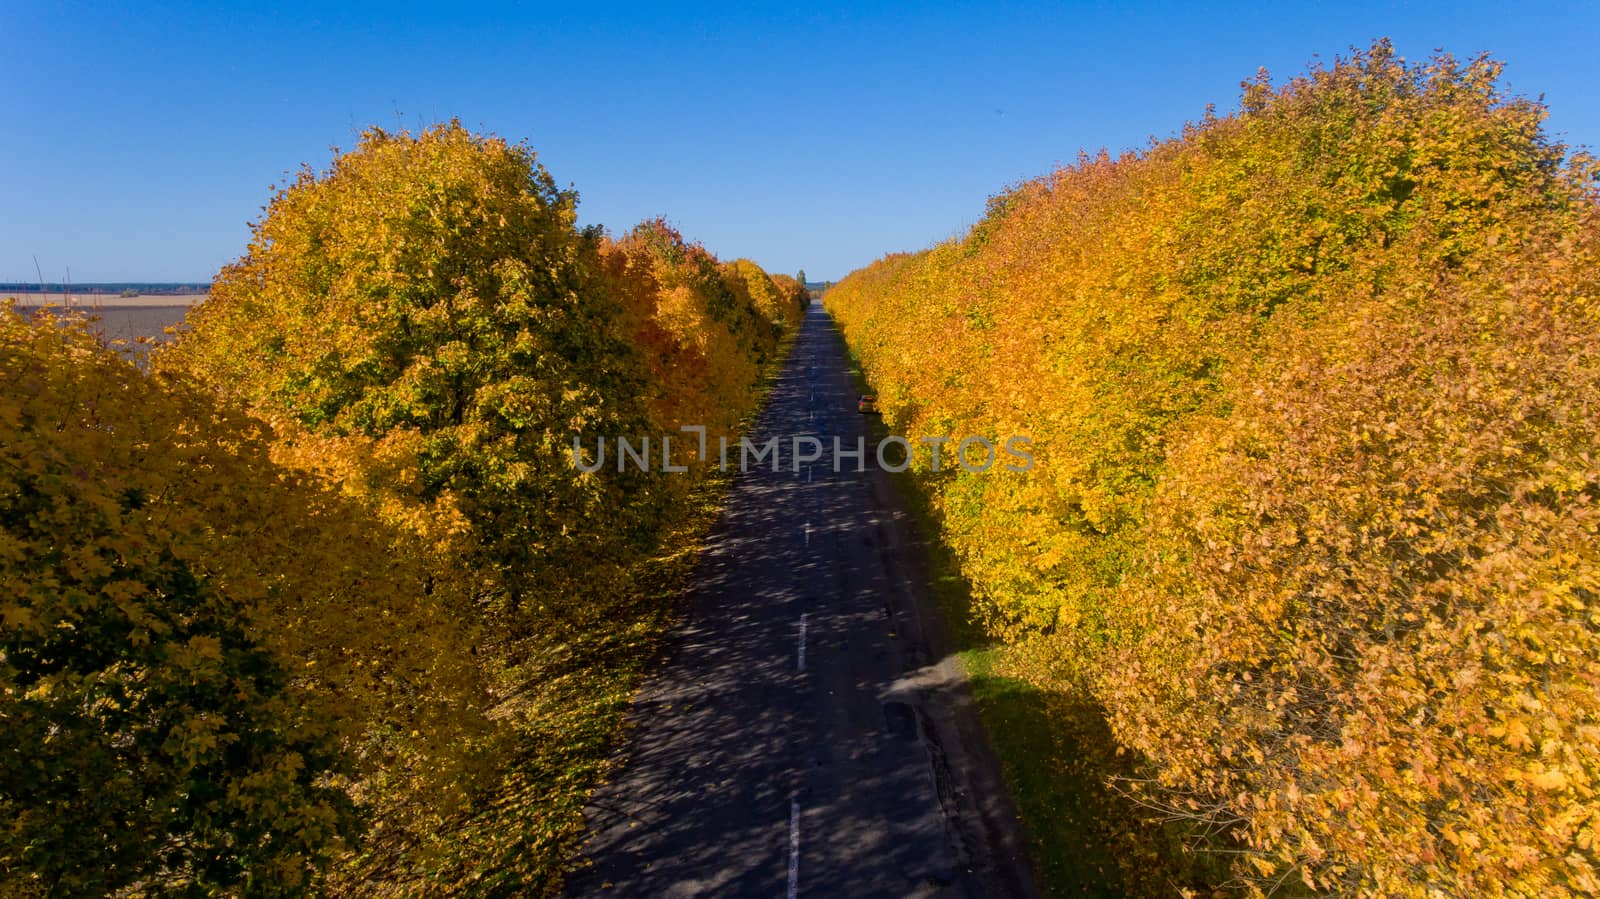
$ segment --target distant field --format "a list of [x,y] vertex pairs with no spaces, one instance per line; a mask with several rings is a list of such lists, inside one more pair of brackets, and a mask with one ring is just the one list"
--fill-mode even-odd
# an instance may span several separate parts
[[98,306],[102,308],[177,307],[186,308],[204,301],[208,297],[206,293],[184,294],[154,294],[125,297],[115,293],[101,294],[50,292],[41,293],[0,293],[0,298],[10,298],[15,300],[18,306],[34,307],[52,304],[86,308]]
[[[124,341],[131,345],[141,337],[163,342],[171,338],[164,331],[183,320],[194,304],[204,299],[204,295],[192,296],[157,296],[135,298],[109,297],[103,298],[116,301],[116,305],[102,305],[97,308],[87,303],[73,303],[67,308],[98,318],[90,327],[106,342]],[[18,302],[18,308],[25,311],[41,308],[42,304],[31,303],[41,295],[27,296],[28,303]],[[132,356],[141,357],[146,353],[136,346],[127,350]],[[56,300],[49,300],[59,306],[65,305]],[[60,297],[45,293],[44,297]]]
[[119,306],[113,307],[102,307],[97,313],[100,318],[97,326],[105,340],[135,340],[141,336],[166,341],[165,329],[181,323],[191,307],[187,305],[141,306]]

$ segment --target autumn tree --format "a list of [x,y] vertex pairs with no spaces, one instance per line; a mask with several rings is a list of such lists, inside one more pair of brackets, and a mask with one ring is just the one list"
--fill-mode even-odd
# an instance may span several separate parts
[[270,434],[188,383],[147,376],[95,341],[81,323],[30,322],[12,311],[0,312],[0,560],[0,714],[0,884],[7,895],[99,895],[134,885],[157,891],[303,892],[321,867],[361,830],[375,808],[447,807],[474,744],[490,727],[476,711],[483,686],[467,655],[470,632],[427,598],[423,571],[408,562],[403,540],[350,502],[282,471],[269,460]]
[[245,257],[224,269],[183,337],[160,364],[192,371],[281,428],[298,465],[327,470],[352,490],[368,491],[390,518],[449,548],[450,558],[474,571],[476,597],[487,608],[506,610],[560,604],[585,582],[595,561],[624,554],[650,534],[656,518],[650,483],[611,471],[580,478],[570,459],[575,436],[644,432],[636,359],[610,326],[612,308],[589,263],[597,236],[575,230],[575,194],[558,188],[528,149],[472,134],[454,122],[414,135],[371,131],[324,174],[307,170],[273,199]]
[[[1038,465],[1028,474],[916,470],[992,632],[1008,640],[1014,672],[1101,709],[1118,740],[1146,765],[1144,801],[1202,849],[1229,860],[1240,884],[1265,893],[1286,882],[1343,895],[1427,895],[1427,885],[1462,894],[1560,895],[1593,891],[1592,773],[1600,754],[1582,684],[1594,682],[1592,516],[1594,491],[1591,358],[1594,180],[1590,164],[1544,136],[1540,105],[1504,94],[1492,60],[1406,62],[1384,43],[1276,87],[1265,75],[1246,83],[1237,115],[1207,118],[1137,153],[1083,155],[1075,165],[999,193],[970,233],[924,252],[889,256],[830,289],[827,302],[876,389],[888,423],[911,434],[1030,435]],[[1516,824],[1490,825],[1488,809],[1501,807]]]

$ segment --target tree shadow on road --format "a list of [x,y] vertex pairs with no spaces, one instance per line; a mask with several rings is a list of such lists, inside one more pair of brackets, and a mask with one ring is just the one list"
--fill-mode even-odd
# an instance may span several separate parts
[[[939,538],[939,521],[929,493],[909,472],[888,474],[900,504],[909,513],[952,652],[963,662],[981,718],[1026,831],[1040,889],[1047,896],[1079,897],[1174,896],[1186,888],[1207,896],[1222,877],[1206,874],[1183,848],[1185,837],[1118,785],[1141,775],[1134,758],[1118,752],[1103,709],[1088,693],[1063,684],[1043,686],[1019,673],[1040,668],[1039,653],[1007,643],[987,631],[958,558]],[[892,432],[875,417],[867,428],[874,443]],[[849,374],[860,393],[874,393],[857,366]]]

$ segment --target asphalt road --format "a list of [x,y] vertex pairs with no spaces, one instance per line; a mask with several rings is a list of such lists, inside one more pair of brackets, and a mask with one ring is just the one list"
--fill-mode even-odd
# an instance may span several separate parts
[[[856,411],[843,342],[826,313],[815,303],[752,436],[756,445],[780,436],[781,472],[764,463],[738,475],[700,565],[683,621],[668,637],[664,656],[635,699],[627,757],[618,775],[597,791],[585,812],[590,832],[583,866],[568,879],[569,896],[1035,896],[1016,815],[930,597],[922,549],[886,474],[877,468],[867,419]],[[794,435],[817,437],[825,447],[822,459],[793,470],[790,449]],[[837,435],[846,451],[867,437],[866,472],[849,459],[833,472],[831,445]]]

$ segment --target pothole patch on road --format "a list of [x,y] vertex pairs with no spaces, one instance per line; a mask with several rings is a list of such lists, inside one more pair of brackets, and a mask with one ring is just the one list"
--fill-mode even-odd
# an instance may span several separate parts
[[908,740],[915,738],[917,728],[915,712],[908,703],[896,701],[889,701],[882,704],[886,728],[889,734],[897,738]]

